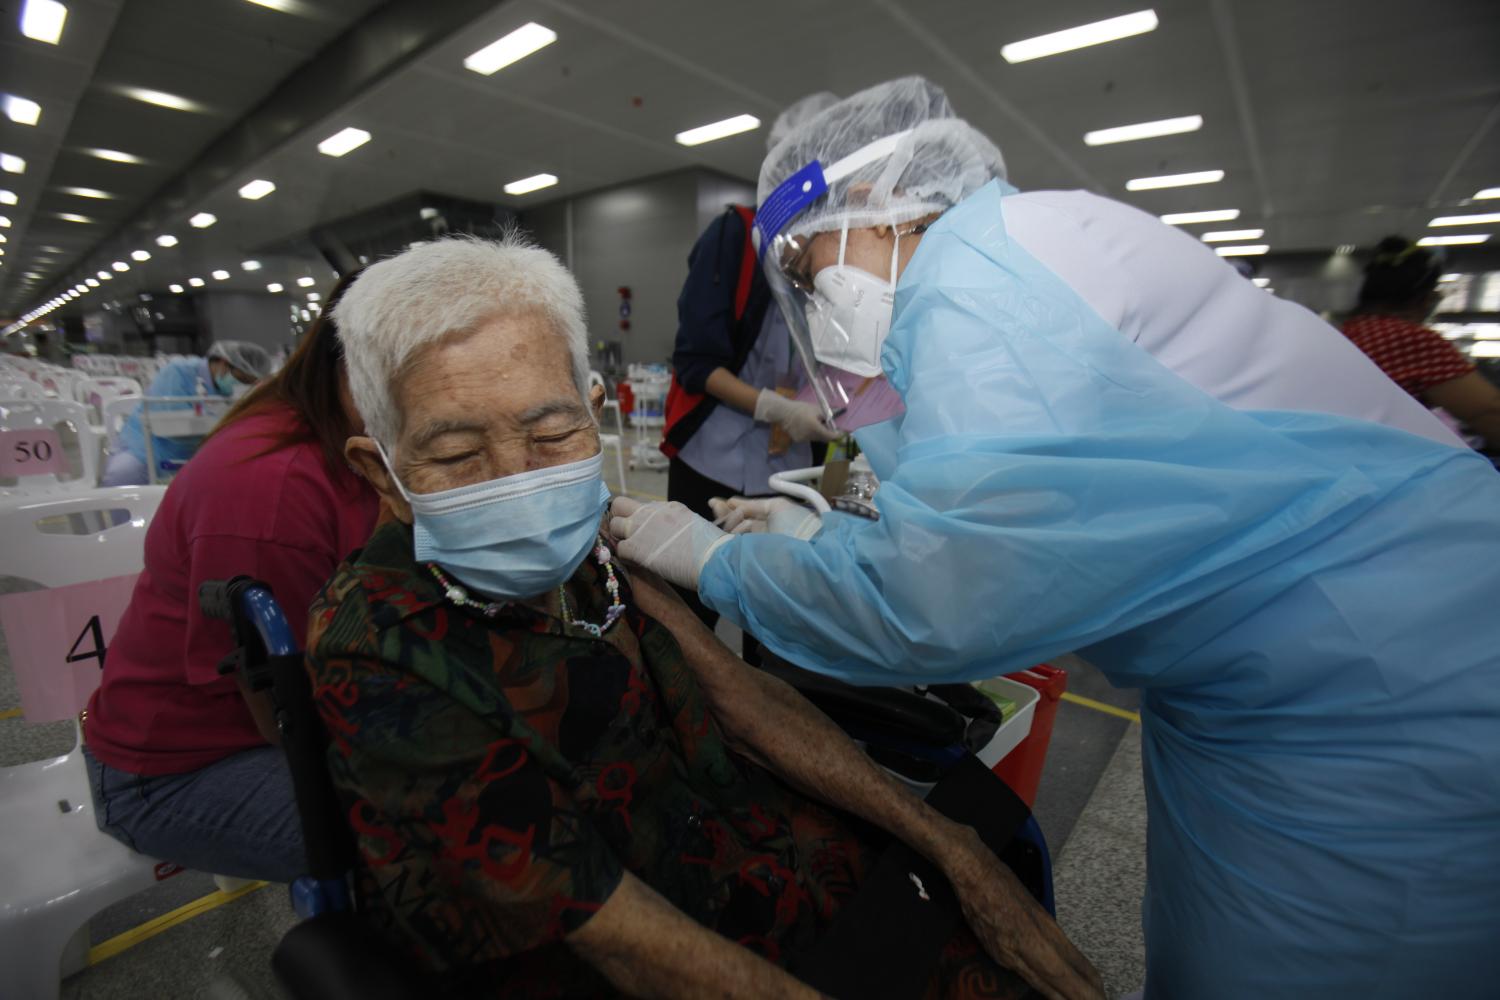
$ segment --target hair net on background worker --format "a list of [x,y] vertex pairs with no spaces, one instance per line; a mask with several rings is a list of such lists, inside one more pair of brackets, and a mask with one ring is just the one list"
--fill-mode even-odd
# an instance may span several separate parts
[[771,149],[761,169],[757,201],[763,205],[770,194],[786,180],[815,160],[826,170],[877,141],[899,136],[890,152],[831,182],[827,192],[807,207],[776,235],[796,237],[848,227],[861,228],[908,221],[948,209],[993,179],[1007,176],[1003,157],[994,144],[965,121],[956,117],[943,89],[916,75],[884,83],[853,94],[799,124]]
[[830,107],[838,103],[840,97],[830,92],[824,91],[808,95],[791,104],[776,118],[767,135],[767,147],[768,153],[791,132],[805,122]]
[[220,340],[214,342],[205,353],[208,359],[221,359],[236,369],[252,376],[258,381],[270,373],[270,355],[263,347],[250,342],[238,340]]

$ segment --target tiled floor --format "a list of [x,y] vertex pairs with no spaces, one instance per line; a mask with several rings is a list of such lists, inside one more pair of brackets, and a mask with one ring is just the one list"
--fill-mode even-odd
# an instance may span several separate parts
[[[1144,797],[1140,775],[1138,725],[1065,700],[1060,706],[1035,811],[1053,851],[1060,924],[1100,969],[1112,994],[1140,988],[1144,963],[1138,907],[1144,883]],[[284,995],[269,969],[269,953],[294,920],[283,886],[271,885],[209,909],[67,979],[61,993],[67,999],[148,1000],[193,997],[280,1000]],[[189,871],[98,915],[90,926],[95,945],[216,891],[208,876]],[[0,640],[0,767],[66,752],[72,743],[71,723],[33,726],[5,712],[19,706],[6,650]],[[1134,693],[1114,691],[1088,664],[1064,657],[1072,691],[1126,710],[1135,708]],[[633,470],[627,473],[628,492],[647,499],[665,496],[665,471]],[[0,592],[28,587],[4,576],[0,565]],[[607,455],[606,478],[615,486],[614,462]]]

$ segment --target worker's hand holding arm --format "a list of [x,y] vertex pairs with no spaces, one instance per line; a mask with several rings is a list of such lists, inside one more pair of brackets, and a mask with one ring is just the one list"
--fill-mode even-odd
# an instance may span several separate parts
[[692,590],[697,590],[699,573],[713,552],[730,540],[731,536],[678,502],[641,502],[628,497],[616,497],[610,508],[609,532],[619,541],[619,552],[624,559],[654,572],[677,585]]
[[1048,998],[1095,998],[1104,995],[1097,973],[1002,863],[986,848],[972,829],[955,823],[930,808],[868,758],[838,727],[785,683],[748,666],[730,653],[662,581],[639,571],[632,576],[634,596],[641,610],[664,624],[677,639],[727,740],[740,752],[810,796],[874,823],[941,866],[954,886],[970,924],[992,958],[1017,972]]

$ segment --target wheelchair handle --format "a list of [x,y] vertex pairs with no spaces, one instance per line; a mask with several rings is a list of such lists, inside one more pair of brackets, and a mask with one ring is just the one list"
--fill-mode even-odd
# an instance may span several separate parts
[[238,636],[241,625],[250,625],[259,636],[266,653],[272,656],[298,654],[299,648],[289,623],[275,601],[270,586],[246,576],[237,576],[229,580],[206,581],[199,586],[199,606],[206,617],[230,622]]

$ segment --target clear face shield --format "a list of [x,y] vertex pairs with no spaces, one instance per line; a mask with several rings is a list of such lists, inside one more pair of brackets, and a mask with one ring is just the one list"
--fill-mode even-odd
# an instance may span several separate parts
[[[905,411],[899,395],[890,387],[880,367],[879,356],[890,323],[894,302],[896,257],[893,252],[889,281],[843,263],[848,227],[835,234],[789,235],[789,223],[827,190],[828,184],[889,153],[905,133],[877,141],[824,171],[816,160],[796,173],[770,195],[757,213],[755,234],[762,267],[775,300],[786,319],[792,342],[808,382],[796,398],[815,403],[838,429],[851,431],[898,416]],[[838,264],[824,268],[814,277],[808,266],[811,241],[820,237],[839,240]]]

